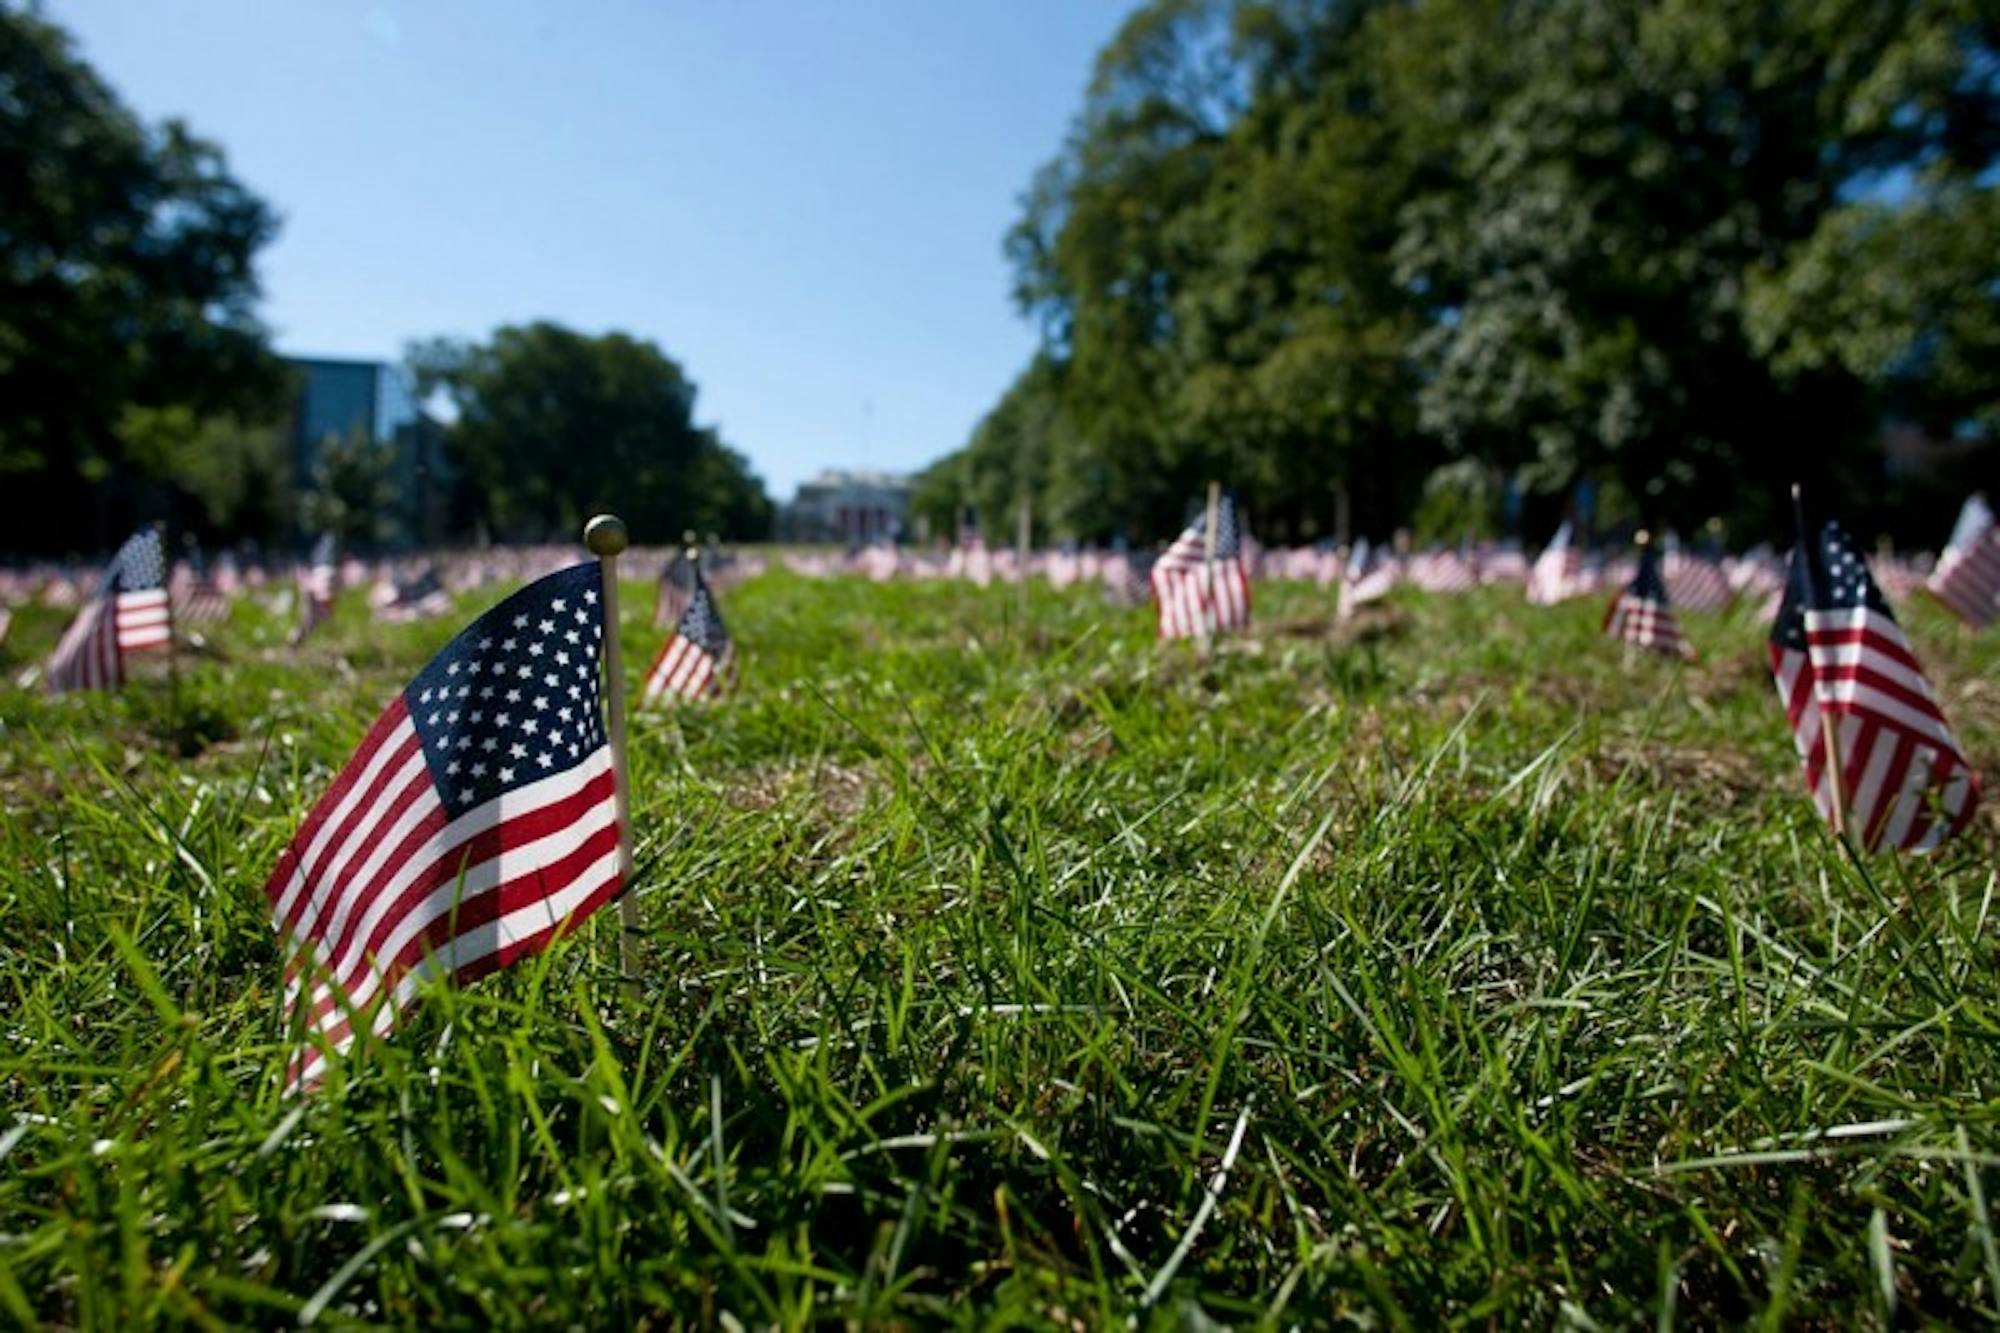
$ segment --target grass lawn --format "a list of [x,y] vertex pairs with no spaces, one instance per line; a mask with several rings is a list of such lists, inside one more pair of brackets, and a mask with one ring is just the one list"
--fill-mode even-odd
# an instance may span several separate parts
[[[616,976],[615,912],[530,964],[428,1002],[312,1098],[280,1096],[287,1033],[262,882],[279,849],[385,701],[465,619],[373,627],[356,596],[305,650],[284,648],[285,622],[246,602],[170,685],[156,673],[115,696],[61,699],[0,687],[0,1325],[717,1325],[1328,1326],[1974,1325],[2000,1318],[2000,936],[1993,815],[1931,859],[1847,858],[1809,810],[1751,616],[1685,617],[1702,663],[1631,660],[1597,636],[1598,603],[1531,609],[1512,591],[1433,599],[1406,590],[1339,632],[1314,588],[1261,586],[1256,632],[1203,662],[1152,641],[1149,611],[1108,609],[1094,592],[811,581],[773,572],[722,597],[745,661],[745,692],[720,706],[635,717],[632,753],[645,971],[635,995]],[[1904,615],[1962,740],[1990,778],[2000,772],[2000,632],[1970,639],[1926,605]],[[0,657],[8,679],[52,644],[60,617],[24,611]],[[650,589],[628,583],[627,677],[651,659]]]

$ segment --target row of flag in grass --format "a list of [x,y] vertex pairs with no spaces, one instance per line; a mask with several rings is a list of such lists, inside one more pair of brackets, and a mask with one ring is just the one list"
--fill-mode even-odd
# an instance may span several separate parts
[[[363,1030],[383,1035],[429,976],[468,981],[540,949],[619,894],[628,876],[630,839],[618,704],[607,727],[602,698],[620,673],[602,565],[585,562],[539,577],[466,626],[389,704],[278,859],[265,888],[285,949],[286,993],[303,1039],[286,1075],[289,1087],[313,1087]],[[1834,829],[1863,849],[1930,850],[1967,824],[1979,798],[1979,783],[1857,545],[1833,520],[1809,531],[1803,521],[1769,640],[1770,664],[1813,802]],[[64,689],[118,684],[125,654],[170,647],[173,621],[159,533],[147,529],[122,547],[65,635],[48,673]],[[1162,636],[1199,637],[1247,628],[1251,608],[1241,520],[1228,496],[1211,495],[1205,514],[1181,533],[1151,570]],[[663,572],[656,616],[675,625],[644,679],[645,698],[714,694],[732,674],[733,654],[696,551],[681,551]],[[1606,632],[1640,647],[1686,655],[1658,554],[1647,544],[1606,618]],[[334,566],[326,548],[300,574],[309,583]]]

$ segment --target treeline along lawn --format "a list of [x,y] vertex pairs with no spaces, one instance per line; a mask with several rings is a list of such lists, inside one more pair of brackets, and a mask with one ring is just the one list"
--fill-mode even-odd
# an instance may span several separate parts
[[[1991,1192],[2000,1188],[2000,970],[1992,815],[1930,859],[1850,859],[1808,807],[1751,614],[1684,616],[1701,662],[1630,660],[1598,636],[1599,606],[1527,607],[1498,589],[1443,599],[1405,590],[1336,630],[1328,597],[1303,586],[1260,587],[1255,629],[1201,659],[1090,592],[805,580],[778,571],[725,594],[745,686],[722,704],[637,716],[632,741],[644,970],[635,995],[619,984],[613,912],[530,965],[430,997],[391,1038],[343,1064],[319,1095],[286,1100],[279,953],[260,888],[278,850],[389,695],[494,592],[413,627],[370,624],[356,596],[301,650],[283,646],[289,623],[246,598],[178,672],[97,697],[0,691],[0,1308],[10,1323],[100,1326],[306,1321],[444,1325],[981,1321],[997,1312],[1040,1326],[1189,1320],[1421,1328],[1467,1323],[1993,1320],[2000,1281]],[[1963,743],[1989,776],[2000,744],[2000,646],[1919,605],[1903,612]],[[0,655],[9,676],[47,653],[61,615],[24,610]],[[622,634],[628,673],[646,660],[654,634],[633,611]]]

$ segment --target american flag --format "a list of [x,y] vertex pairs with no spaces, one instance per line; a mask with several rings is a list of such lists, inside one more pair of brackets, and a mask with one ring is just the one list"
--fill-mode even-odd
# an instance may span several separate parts
[[697,567],[691,600],[648,672],[642,686],[642,702],[650,704],[668,696],[689,699],[719,695],[734,678],[735,660],[734,648],[716,608],[711,590]]
[[1394,557],[1371,545],[1365,537],[1355,543],[1346,563],[1337,614],[1342,620],[1351,617],[1360,606],[1380,599],[1388,594],[1400,580],[1401,571]]
[[452,602],[437,565],[433,562],[426,565],[414,579],[396,581],[392,599],[380,610],[380,619],[391,623],[405,623],[443,615],[451,610]]
[[1148,579],[1158,607],[1158,633],[1161,638],[1202,637],[1224,630],[1243,628],[1249,623],[1251,601],[1249,576],[1242,559],[1243,536],[1233,495],[1223,494],[1216,503],[1213,560],[1209,559],[1206,511],[1197,515],[1152,566]]
[[46,667],[48,686],[54,692],[117,687],[124,679],[124,657],[129,653],[172,646],[172,623],[162,541],[158,529],[145,528],[128,540],[108,565],[97,590],[66,629]]
[[1480,584],[1488,586],[1506,583],[1525,584],[1531,572],[1530,567],[1517,542],[1508,541],[1481,550],[1477,556],[1476,563]]
[[1718,612],[1726,609],[1734,598],[1735,592],[1720,561],[1685,549],[1669,535],[1662,571],[1664,582],[1674,605],[1703,612]]
[[1456,593],[1468,591],[1479,585],[1479,572],[1476,562],[1466,551],[1451,549],[1434,549],[1416,554],[1409,562],[1408,579],[1417,586],[1432,593]]
[[1951,539],[1924,586],[1934,597],[1976,630],[2000,617],[2000,528],[1982,496],[1976,495],[1967,498]]
[[316,541],[306,565],[298,575],[300,617],[293,636],[293,643],[301,642],[330,616],[340,585],[340,570],[336,558],[336,546],[333,534],[324,534]]
[[[1794,550],[1784,596],[1768,641],[1772,669],[1803,766],[1806,784],[1822,814],[1833,819],[1837,776],[1844,825],[1862,847],[1925,850],[1936,846],[1970,820],[1979,796],[1979,782],[1943,718],[1926,677],[1852,539],[1836,522],[1827,522],[1816,539]],[[1829,774],[1822,715],[1832,720],[1840,772]]]
[[1526,600],[1533,605],[1553,605],[1577,595],[1585,585],[1582,552],[1575,543],[1572,522],[1565,520],[1532,565],[1526,588]]
[[176,566],[171,586],[173,612],[176,619],[186,623],[209,623],[228,618],[230,598],[198,547],[191,547],[187,560]]
[[288,1087],[318,1084],[331,1054],[346,1051],[363,1021],[380,1036],[428,976],[467,981],[537,951],[617,894],[620,886],[612,756],[598,706],[602,622],[600,565],[588,562],[550,575],[510,596],[459,634],[389,705],[280,857],[265,889],[288,953],[286,1000],[301,1011],[309,1037],[288,1068]]
[[977,509],[967,506],[961,513],[957,545],[947,562],[947,572],[950,577],[966,579],[983,588],[991,583],[993,576],[993,561],[985,543]]
[[166,561],[160,530],[148,527],[131,537],[115,556],[105,575],[106,586],[116,580],[116,615],[118,648],[124,653],[171,647],[172,638],[172,612],[166,582]]
[[1150,572],[1154,557],[1146,553],[1114,549],[1100,566],[1100,577],[1106,594],[1115,604],[1134,608],[1148,599],[1150,587]]
[[654,628],[665,628],[676,624],[689,605],[694,581],[694,563],[689,557],[687,547],[676,549],[663,565],[658,584],[654,617]]
[[1693,647],[1681,633],[1661,570],[1658,554],[1650,544],[1641,548],[1634,577],[1613,601],[1608,609],[1603,628],[1608,636],[1630,644],[1685,659],[1694,658]]

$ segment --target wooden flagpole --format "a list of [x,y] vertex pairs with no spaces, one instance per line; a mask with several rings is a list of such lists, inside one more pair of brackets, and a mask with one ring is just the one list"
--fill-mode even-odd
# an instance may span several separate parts
[[612,515],[598,515],[585,524],[583,543],[599,560],[602,573],[602,606],[604,629],[603,667],[608,730],[614,775],[614,813],[618,831],[618,863],[621,887],[619,903],[620,931],[620,969],[628,988],[636,989],[638,978],[637,958],[638,910],[633,886],[634,860],[630,808],[624,680],[619,637],[618,558],[630,542],[624,521]]
[[[1846,830],[1841,755],[1833,719],[1820,700],[1815,674],[1814,681],[1814,699],[1821,726],[1824,765],[1831,798],[1831,825],[1836,837],[1845,840]],[[1799,548],[1794,557],[1805,562],[1803,566],[1808,584],[1808,602],[1816,602],[1816,591],[1812,589],[1810,578],[1811,563],[1808,545],[1810,538],[1804,516],[1800,485],[1795,482],[1790,486]],[[1807,670],[1812,671],[1810,641],[1808,634],[1807,655]]]

